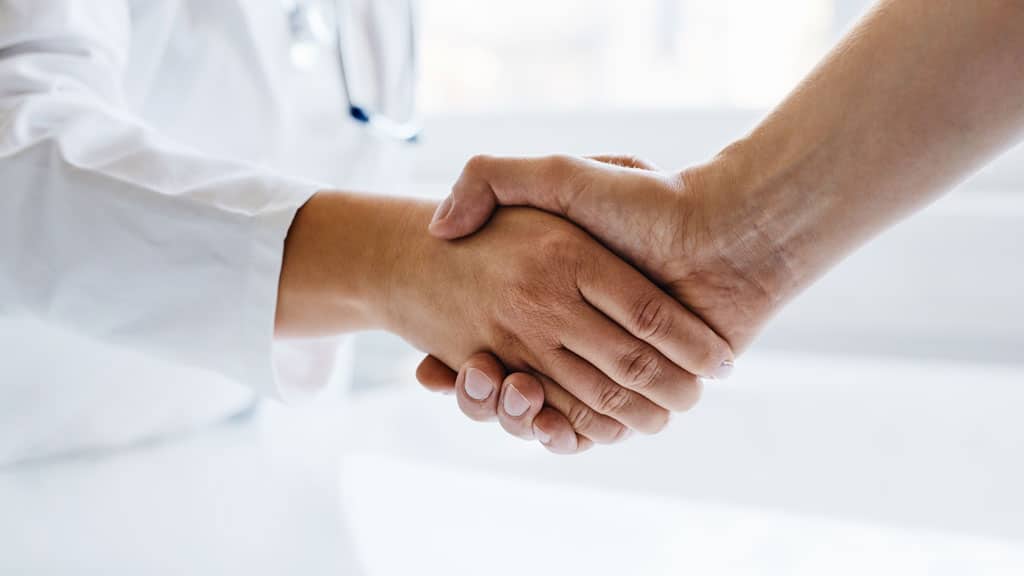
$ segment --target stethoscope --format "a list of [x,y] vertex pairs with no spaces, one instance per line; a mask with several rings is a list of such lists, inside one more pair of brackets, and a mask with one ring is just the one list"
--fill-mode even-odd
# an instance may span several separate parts
[[[421,129],[410,110],[408,119],[396,119],[369,106],[354,101],[351,86],[352,77],[350,73],[352,67],[347,61],[345,52],[346,24],[350,23],[352,14],[348,0],[281,0],[287,19],[293,47],[293,55],[302,58],[303,51],[330,44],[336,57],[340,83],[348,114],[355,121],[366,126],[375,133],[394,140],[413,142],[418,139]],[[414,9],[414,0],[399,0],[407,7],[405,22],[396,22],[395,26],[403,26],[407,29],[401,33],[406,41],[408,52],[403,60],[402,85],[411,93],[407,95],[411,109],[415,84],[416,64],[416,29]],[[372,64],[381,67],[381,55],[377,54]],[[324,14],[325,8],[331,14]]]

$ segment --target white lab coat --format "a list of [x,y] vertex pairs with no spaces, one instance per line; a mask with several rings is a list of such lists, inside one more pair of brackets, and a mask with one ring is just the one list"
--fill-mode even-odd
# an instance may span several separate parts
[[[284,566],[301,566],[302,573],[338,571],[340,517],[330,481],[299,476],[295,450],[268,450],[263,424],[215,424],[251,405],[254,396],[303,397],[331,380],[334,342],[306,342],[285,350],[272,337],[283,242],[295,212],[322,184],[294,168],[304,161],[290,154],[304,135],[298,113],[310,111],[313,94],[326,85],[336,90],[324,99],[341,111],[336,86],[295,69],[289,58],[287,26],[278,0],[0,0],[0,429],[0,573],[189,573],[280,573]],[[161,442],[111,453],[112,449],[158,438]],[[317,526],[321,535],[310,539],[299,528]],[[322,517],[315,522],[299,513],[316,509]]]

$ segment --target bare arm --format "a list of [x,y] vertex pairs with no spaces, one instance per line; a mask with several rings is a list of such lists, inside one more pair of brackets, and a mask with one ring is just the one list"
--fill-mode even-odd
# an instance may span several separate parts
[[806,80],[750,135],[726,150],[720,158],[737,188],[726,196],[735,218],[756,224],[789,261],[794,286],[783,291],[802,288],[849,251],[949,189],[1017,139],[1024,127],[1024,2],[1011,0],[889,0],[881,2]]

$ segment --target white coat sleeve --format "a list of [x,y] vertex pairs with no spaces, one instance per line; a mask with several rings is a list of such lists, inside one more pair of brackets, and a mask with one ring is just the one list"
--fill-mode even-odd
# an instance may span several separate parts
[[126,0],[0,0],[0,315],[28,314],[88,336],[224,375],[265,395],[289,396],[276,377],[273,365],[273,331],[284,240],[297,209],[319,188],[314,184],[282,177],[253,166],[210,158],[170,141],[125,110],[122,79],[130,37],[130,16]]

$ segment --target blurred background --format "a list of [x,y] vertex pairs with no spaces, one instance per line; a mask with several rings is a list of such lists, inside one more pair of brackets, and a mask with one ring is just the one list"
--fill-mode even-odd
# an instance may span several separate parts
[[482,3],[469,0],[425,0],[421,1],[423,68],[421,98],[423,112],[487,112],[517,110],[562,110],[571,109],[715,107],[766,108],[779,100],[824,54],[853,16],[867,3],[861,0],[784,0],[768,3],[746,0],[640,0],[628,3],[614,0],[532,0]]
[[[784,312],[741,362],[732,381],[707,387],[704,402],[692,413],[678,417],[665,434],[561,459],[505,436],[496,425],[474,424],[460,417],[453,398],[428,396],[411,379],[420,355],[392,337],[375,333],[357,339],[353,436],[342,481],[360,552],[370,573],[397,574],[443,565],[448,574],[679,574],[1018,574],[1024,572],[1024,484],[1022,403],[1024,399],[1024,274],[1016,263],[1024,246],[1024,156],[1016,149],[920,215],[855,254]],[[871,3],[864,0],[522,0],[512,1],[421,0],[419,105],[425,130],[420,145],[395,150],[391,162],[408,168],[408,178],[391,184],[395,191],[437,197],[445,193],[468,157],[475,153],[518,154],[623,152],[637,154],[670,168],[702,161],[748,130],[804,76]]]

